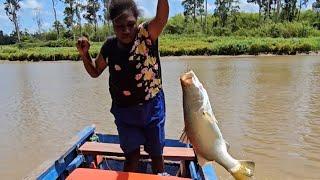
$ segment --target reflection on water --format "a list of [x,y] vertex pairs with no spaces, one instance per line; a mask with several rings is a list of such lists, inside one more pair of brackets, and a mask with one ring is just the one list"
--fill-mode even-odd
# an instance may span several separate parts
[[[316,56],[281,56],[277,57],[214,57],[196,58],[172,57],[163,60],[163,75],[167,109],[166,135],[170,138],[178,138],[183,127],[181,91],[179,75],[189,69],[193,69],[207,90],[222,132],[225,138],[231,145],[230,151],[233,156],[242,159],[253,159],[256,163],[256,172],[255,179],[319,179],[320,159],[320,58]],[[27,174],[35,168],[42,162],[61,153],[69,139],[85,126],[95,123],[99,131],[113,134],[117,133],[109,109],[111,104],[107,88],[107,72],[97,79],[93,79],[88,76],[80,62],[38,63],[17,63],[1,62],[0,67],[0,124],[0,160],[0,176],[6,179],[19,179]],[[232,179],[230,175],[217,164],[217,174],[223,179]]]

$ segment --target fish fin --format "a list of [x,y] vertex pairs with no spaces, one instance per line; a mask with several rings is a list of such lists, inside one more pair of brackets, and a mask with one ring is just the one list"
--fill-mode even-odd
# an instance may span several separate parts
[[190,140],[188,138],[184,127],[181,137],[180,135],[180,142],[187,144],[190,144]]
[[186,165],[186,161],[185,160],[181,160],[180,162],[180,166],[177,173],[176,172],[176,176],[181,177],[188,177],[187,174],[189,173],[187,171],[188,169]]
[[255,167],[255,163],[253,161],[245,160],[240,160],[238,165],[235,167],[230,169],[229,171],[236,180],[246,180],[253,176]]
[[193,70],[191,68],[190,65],[190,64],[187,64],[185,67],[185,73],[187,73]]
[[224,140],[226,145],[227,151],[230,149],[230,143],[229,143],[225,140]]
[[212,114],[206,111],[203,111],[203,116],[204,114],[205,118],[209,119],[211,121],[212,118],[213,120],[215,123],[220,123],[218,121],[214,116],[212,117]]
[[205,166],[206,163],[209,162],[209,161],[200,155],[197,154],[197,159],[198,163],[201,167]]

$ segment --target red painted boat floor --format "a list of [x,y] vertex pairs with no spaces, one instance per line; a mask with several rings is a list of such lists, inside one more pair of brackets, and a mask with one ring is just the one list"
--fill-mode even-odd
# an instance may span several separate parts
[[67,180],[181,180],[185,179],[186,180],[188,178],[182,178],[174,176],[160,176],[149,174],[136,173],[126,172],[122,172],[106,170],[94,169],[79,168],[75,170],[67,177]]

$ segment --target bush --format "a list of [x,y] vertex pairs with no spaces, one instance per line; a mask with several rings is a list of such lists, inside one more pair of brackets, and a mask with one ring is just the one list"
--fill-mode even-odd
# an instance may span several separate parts
[[69,30],[62,33],[63,38],[68,39],[73,39],[73,32]]
[[230,36],[231,34],[231,30],[229,28],[223,27],[215,27],[211,29],[212,34],[216,36]]
[[170,24],[166,25],[166,29],[165,27],[164,33],[169,34],[182,34],[184,31],[184,27],[180,25]]
[[307,43],[300,43],[302,44],[298,44],[294,47],[294,51],[298,52],[299,53],[309,53],[312,49],[312,45]]
[[[283,38],[269,38],[237,37],[196,36],[194,35],[165,35],[160,37],[160,45],[159,49],[162,56],[200,55],[229,55],[252,54],[256,55],[262,53],[285,54],[307,53],[311,51],[320,51],[320,37],[287,39]],[[0,59],[11,60],[48,61],[67,60],[72,60],[74,61],[79,60],[79,56],[75,47],[48,47],[42,46],[46,43],[41,44],[42,47],[36,47],[40,44],[28,43],[23,43],[19,45],[0,46]],[[92,43],[90,51],[92,57],[96,57],[100,49],[102,43]],[[64,40],[71,43],[73,41]]]
[[65,39],[61,39],[54,41],[49,41],[44,43],[39,47],[75,47],[75,42],[71,40]]
[[45,32],[44,36],[47,41],[52,41],[57,40],[58,36],[56,32],[51,31],[46,33]]

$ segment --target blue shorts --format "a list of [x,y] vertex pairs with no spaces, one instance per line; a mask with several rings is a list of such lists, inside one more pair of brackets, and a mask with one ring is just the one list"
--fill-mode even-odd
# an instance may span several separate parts
[[161,90],[155,97],[148,101],[143,104],[135,105],[128,107],[120,107],[113,103],[110,112],[114,115],[120,141],[120,145],[124,153],[128,154],[133,151],[140,148],[140,145],[144,145],[144,150],[151,156],[158,156],[162,155],[165,142],[165,134],[164,130],[165,122],[165,100],[163,91]]

